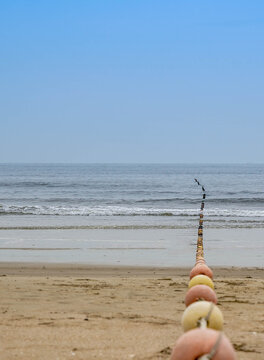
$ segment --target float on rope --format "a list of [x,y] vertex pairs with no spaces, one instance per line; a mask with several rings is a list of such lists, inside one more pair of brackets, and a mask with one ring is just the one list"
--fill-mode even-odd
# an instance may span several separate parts
[[190,279],[197,275],[205,275],[213,279],[213,273],[211,269],[204,263],[197,263],[192,269],[190,273]]
[[195,275],[189,282],[188,287],[190,288],[196,285],[204,285],[208,286],[213,289],[214,289],[214,284],[210,277],[209,277],[205,275]]
[[190,288],[186,294],[185,299],[185,304],[187,308],[190,304],[191,304],[197,301],[203,300],[211,302],[215,304],[217,304],[217,297],[214,291],[209,286],[199,284],[201,285],[196,285]]
[[180,337],[176,343],[171,356],[170,360],[211,360],[236,360],[236,355],[232,345],[226,336],[222,333],[215,330],[206,328],[207,329],[197,329],[191,330],[187,332]]
[[214,303],[206,301],[199,301],[191,304],[186,308],[182,316],[181,322],[184,332],[185,332],[198,327],[206,327],[211,328],[217,330],[222,330],[223,326],[223,317],[222,313],[218,307]]
[[186,308],[183,314],[181,322],[185,333],[177,341],[172,353],[170,360],[236,360],[236,356],[235,351],[231,343],[223,333],[215,330],[222,330],[223,324],[223,315],[216,305],[217,299],[214,289],[214,285],[212,280],[213,276],[212,270],[205,264],[203,248],[203,217],[204,201],[206,197],[204,187],[195,179],[198,185],[202,186],[203,194],[203,198],[201,206],[196,255],[196,263],[190,274],[189,290],[186,295],[185,300]]

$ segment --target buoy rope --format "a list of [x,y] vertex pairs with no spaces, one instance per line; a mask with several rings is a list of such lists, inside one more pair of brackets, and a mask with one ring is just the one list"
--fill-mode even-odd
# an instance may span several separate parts
[[215,305],[213,304],[215,303],[211,303],[211,304],[208,311],[207,315],[205,317],[201,318],[197,321],[197,324],[199,328],[206,328],[208,324],[209,320]]
[[[178,349],[182,350],[191,345],[187,343],[192,337],[201,336],[200,342],[194,344],[200,346],[201,354],[203,348],[204,348],[207,335],[210,342],[215,340],[209,338],[214,335],[206,328],[210,327],[214,328],[210,322],[210,318],[215,306],[215,310],[220,311],[220,314],[215,314],[217,319],[221,315],[221,312],[213,302],[209,302],[210,304],[208,308],[207,307],[208,302],[199,296],[199,292],[200,290],[200,295],[204,295],[201,288],[197,294],[191,294],[196,296],[194,301],[201,301],[205,303],[201,308],[197,307],[197,312],[192,310],[188,311],[187,303],[192,304],[189,300],[187,302],[188,292],[185,298],[186,309],[182,317],[182,325],[185,332],[196,327],[200,331],[193,333],[190,330],[190,337],[184,335],[179,339],[174,348],[171,359],[181,359],[177,351]],[[202,189],[203,194],[201,203],[199,224],[196,254],[196,263],[190,273],[189,289],[195,284],[191,284],[192,279],[200,275],[208,274],[205,278],[209,279],[213,277],[213,274],[210,268],[205,264],[203,246],[203,213],[206,195],[204,186],[195,178],[195,181]],[[234,348],[232,351],[232,345],[230,345],[228,350],[225,343],[229,341],[223,334],[222,332],[218,332],[218,337],[215,333],[216,339],[213,345],[210,343],[210,347],[205,351],[210,351],[210,352],[197,357],[196,360],[213,360],[220,346],[222,339],[224,339],[221,349],[221,354],[226,352],[229,356],[229,358],[235,359]],[[222,327],[221,321],[214,329],[221,329]],[[204,285],[212,286],[208,285],[208,281],[204,281]],[[198,315],[200,316],[198,320],[194,318]],[[195,319],[196,323],[190,323]],[[197,349],[193,349],[194,354]],[[192,357],[190,352],[189,357]],[[210,350],[211,345],[212,346],[211,351]],[[208,310],[206,315],[207,308]]]
[[200,217],[198,231],[197,247],[196,254],[196,263],[200,262],[204,262],[203,240],[203,216],[204,204],[206,197],[205,189],[203,185],[195,178],[195,182],[202,188],[203,194],[200,211]]
[[213,310],[215,306],[214,303],[210,303],[212,304],[210,305],[208,313],[205,318],[206,322],[208,322],[212,313]]
[[201,357],[198,358],[198,360],[212,360],[217,351],[222,339],[223,334],[224,333],[220,332],[218,337],[214,345],[209,354],[206,354]]

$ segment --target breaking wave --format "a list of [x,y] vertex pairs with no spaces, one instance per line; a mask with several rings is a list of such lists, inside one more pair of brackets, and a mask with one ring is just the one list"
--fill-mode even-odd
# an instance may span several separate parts
[[[99,206],[95,207],[83,206],[59,206],[37,205],[26,206],[18,205],[4,205],[0,205],[0,215],[44,215],[77,216],[157,216],[189,216],[191,217],[199,215],[199,208],[156,208],[132,207],[110,206]],[[240,209],[231,209],[213,208],[204,210],[204,215],[210,217],[250,217],[248,218],[264,217],[264,210]]]

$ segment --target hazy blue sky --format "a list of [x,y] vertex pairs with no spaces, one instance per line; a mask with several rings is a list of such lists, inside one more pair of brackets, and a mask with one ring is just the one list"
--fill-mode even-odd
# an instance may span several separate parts
[[0,142],[0,162],[264,162],[264,0],[223,0],[219,1],[135,0],[126,1],[104,0],[45,0],[19,1],[0,1],[0,117],[1,121]]

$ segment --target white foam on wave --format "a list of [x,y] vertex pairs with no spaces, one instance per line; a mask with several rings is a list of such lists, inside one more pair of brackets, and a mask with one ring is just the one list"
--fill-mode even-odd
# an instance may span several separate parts
[[[96,206],[92,207],[86,206],[57,206],[35,205],[30,206],[14,205],[1,205],[0,210],[0,215],[51,215],[70,216],[68,215],[77,216],[87,216],[91,215],[98,216],[169,216],[199,216],[199,208],[156,208],[150,207],[146,208],[142,207],[106,206]],[[229,209],[214,208],[204,210],[204,215],[210,217],[245,217],[249,218],[264,217],[264,210],[254,209]]]

